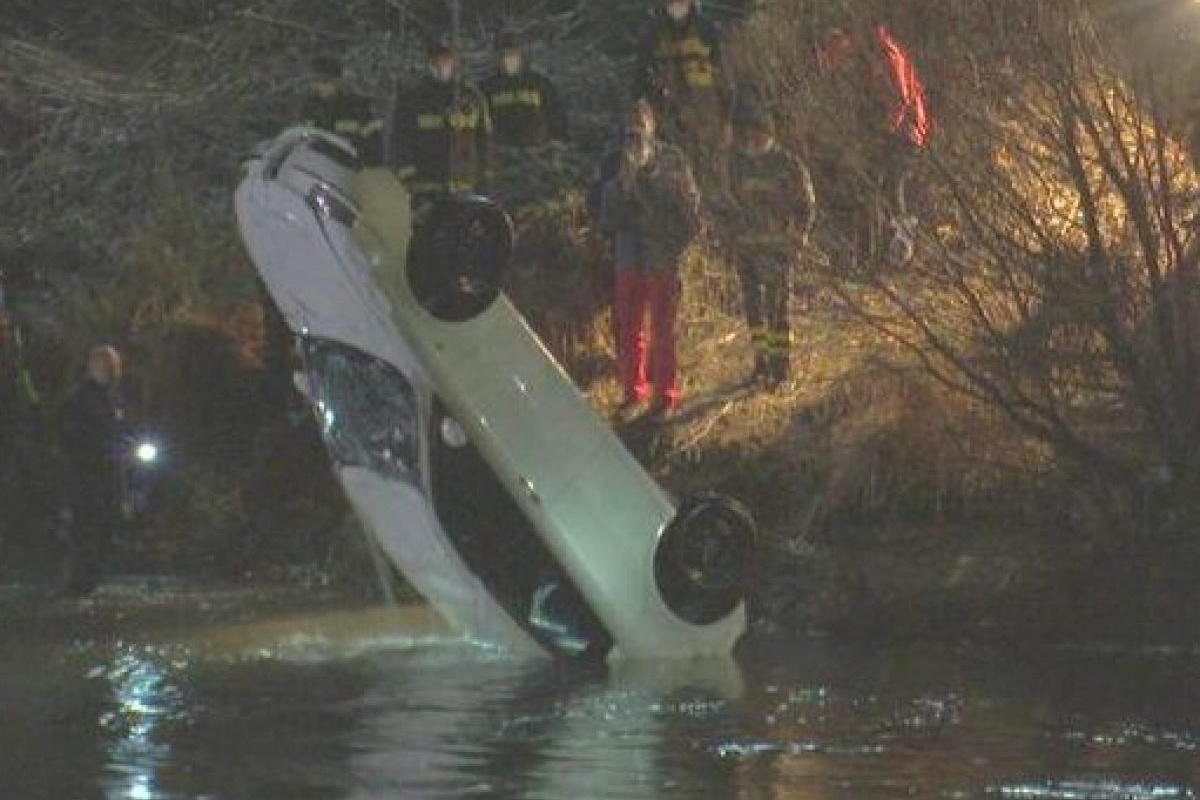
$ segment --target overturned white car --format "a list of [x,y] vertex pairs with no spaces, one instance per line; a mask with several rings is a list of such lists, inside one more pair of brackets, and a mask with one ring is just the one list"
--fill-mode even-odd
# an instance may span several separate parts
[[712,494],[675,504],[631,456],[525,324],[499,289],[512,246],[511,223],[502,211],[482,198],[446,198],[413,230],[407,192],[387,169],[357,169],[353,150],[338,138],[312,129],[290,129],[249,160],[234,199],[239,229],[253,261],[297,342],[305,387],[337,475],[365,527],[404,576],[453,623],[475,636],[517,651],[584,659],[670,657],[728,653],[746,628],[742,581],[754,534],[749,517],[738,505]]

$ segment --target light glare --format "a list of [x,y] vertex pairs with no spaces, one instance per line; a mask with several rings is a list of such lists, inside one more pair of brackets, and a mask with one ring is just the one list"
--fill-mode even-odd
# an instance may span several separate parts
[[138,444],[135,450],[135,456],[139,462],[147,464],[154,463],[158,457],[158,446],[153,442],[149,441],[145,441]]

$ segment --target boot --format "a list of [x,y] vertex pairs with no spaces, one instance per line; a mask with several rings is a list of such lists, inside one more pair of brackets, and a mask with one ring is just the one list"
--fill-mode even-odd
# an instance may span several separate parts
[[760,386],[769,384],[771,372],[770,363],[767,355],[758,352],[755,356],[752,370],[746,381],[746,385],[751,386]]
[[772,355],[769,362],[767,384],[767,388],[773,391],[780,391],[790,387],[790,358],[788,353],[778,353]]

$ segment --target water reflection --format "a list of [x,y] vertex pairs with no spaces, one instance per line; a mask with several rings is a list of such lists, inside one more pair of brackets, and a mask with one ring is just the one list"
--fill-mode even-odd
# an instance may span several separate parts
[[595,673],[564,672],[545,662],[517,662],[422,624],[413,616],[349,610],[314,614],[298,611],[241,621],[179,628],[170,636],[130,618],[49,620],[0,639],[0,797],[27,800],[375,800],[474,797],[553,800],[688,798],[692,800],[868,800],[875,798],[1102,800],[1194,799],[1200,780],[1200,660],[1196,654],[847,647],[816,641],[748,648],[737,661],[631,664]]
[[[1200,769],[1176,744],[1194,738],[1194,727],[1197,679],[1193,658],[1146,658],[1139,654],[1095,654],[1033,650],[1026,652],[991,649],[896,647],[880,650],[829,646],[808,649],[805,665],[793,668],[777,654],[756,660],[748,680],[761,694],[747,699],[747,708],[761,708],[762,718],[747,720],[741,739],[725,754],[743,764],[743,798],[942,797],[965,798],[1011,796],[1105,800],[1156,797],[1193,798]],[[1113,727],[1160,731],[1139,743],[1098,733]]]
[[[698,796],[712,796],[721,784],[728,785],[728,770],[680,772],[674,759],[695,757],[701,749],[695,738],[719,720],[742,694],[742,677],[734,661],[726,659],[675,664],[627,664],[603,673],[563,672],[549,664],[465,660],[458,653],[453,670],[433,659],[382,660],[383,669],[363,704],[371,710],[357,739],[363,745],[354,760],[357,785],[354,800],[374,800],[400,788],[404,797],[424,798],[474,796],[570,798],[659,797],[660,793],[704,788]],[[422,688],[418,695],[410,690],[415,682]]]
[[1100,780],[1096,781],[1069,781],[1040,784],[1023,784],[999,787],[992,792],[1002,798],[1019,798],[1023,800],[1178,800],[1196,797],[1191,790],[1175,786],[1131,783],[1125,784],[1117,782]]
[[118,653],[112,663],[102,670],[98,670],[90,677],[101,677],[110,684],[113,705],[99,716],[97,728],[110,738],[107,757],[107,771],[102,782],[107,800],[163,800],[169,796],[158,791],[158,771],[172,763],[171,746],[158,729],[173,720],[186,720],[187,699],[167,675],[163,654],[133,649]]

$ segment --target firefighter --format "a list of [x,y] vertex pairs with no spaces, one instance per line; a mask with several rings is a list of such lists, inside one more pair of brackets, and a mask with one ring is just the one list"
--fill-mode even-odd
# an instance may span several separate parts
[[497,39],[497,70],[481,86],[493,125],[495,188],[495,196],[510,208],[520,227],[525,212],[544,202],[555,186],[565,186],[568,182],[562,157],[568,133],[565,107],[553,82],[530,64],[527,48],[517,34],[505,31]]
[[789,319],[792,275],[815,219],[816,202],[811,177],[805,164],[778,143],[772,118],[765,108],[753,103],[741,103],[734,114],[734,148],[729,161],[730,208],[726,217],[727,236],[741,285],[744,311],[754,354],[750,383],[777,389],[786,386],[790,378],[790,351],[792,343]]
[[486,103],[478,89],[461,78],[458,50],[444,40],[432,44],[427,50],[426,73],[413,85],[402,89],[395,100],[389,127],[391,145],[389,152],[392,163],[418,200],[439,194],[480,193],[486,191],[492,132],[492,126]]
[[600,215],[602,228],[613,234],[616,265],[615,308],[618,372],[624,399],[616,412],[620,422],[628,422],[640,415],[653,387],[653,400],[647,412],[652,419],[667,421],[676,411],[680,401],[677,368],[675,327],[680,291],[679,265],[683,254],[699,232],[699,193],[686,157],[680,149],[657,138],[654,112],[646,101],[638,101],[627,111],[623,147],[615,175],[604,185]]
[[518,35],[505,31],[497,39],[497,71],[482,84],[481,89],[487,103],[494,129],[494,139],[497,144],[513,147],[538,147],[553,142],[566,143],[568,127],[566,111],[555,86],[549,78],[530,64],[527,50]]
[[649,99],[660,121],[660,137],[679,145],[699,168],[704,183],[722,172],[721,163],[728,135],[727,115],[732,85],[716,27],[703,14],[694,0],[665,0],[655,14],[637,52],[634,97]]
[[336,58],[321,56],[312,61],[310,88],[299,113],[300,123],[340,135],[355,148],[362,166],[378,166],[382,159],[382,137],[383,123],[381,117],[373,111],[371,102],[365,97],[347,90],[343,84],[342,66]]

